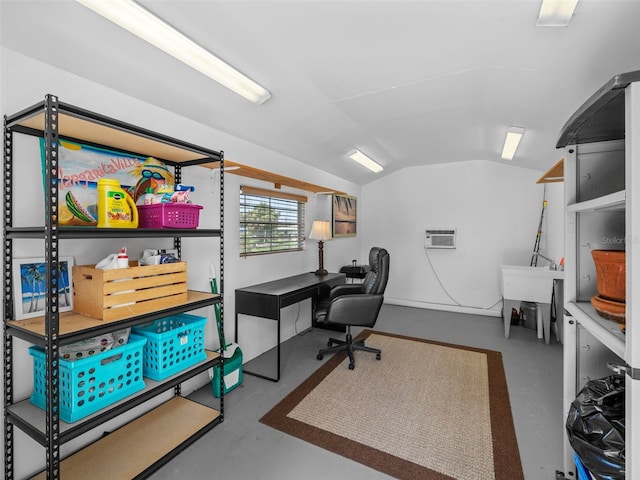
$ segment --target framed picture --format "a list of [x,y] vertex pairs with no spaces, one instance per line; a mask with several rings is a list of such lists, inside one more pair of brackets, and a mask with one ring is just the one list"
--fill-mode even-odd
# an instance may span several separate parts
[[[35,258],[17,258],[13,260],[14,294],[14,316],[16,320],[44,315],[46,307],[46,282],[45,278],[46,266],[44,257]],[[70,311],[73,307],[73,296],[72,267],[74,263],[73,257],[69,256],[59,257],[58,304],[59,312]]]
[[332,230],[333,237],[343,237],[356,236],[357,232],[357,198],[352,196],[333,194],[332,213]]

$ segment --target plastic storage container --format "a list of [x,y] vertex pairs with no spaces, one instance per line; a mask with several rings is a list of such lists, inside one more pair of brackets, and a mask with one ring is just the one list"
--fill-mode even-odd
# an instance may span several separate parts
[[147,342],[144,348],[143,369],[143,375],[154,380],[162,380],[206,359],[206,355],[204,351],[204,344],[205,338],[204,329],[207,318],[188,314],[179,314],[162,318],[150,323],[133,327],[133,332],[146,337]]
[[139,224],[140,228],[165,228],[188,229],[194,229],[198,227],[200,210],[204,207],[199,205],[184,203],[161,203],[163,204],[144,205],[138,206],[139,220]]
[[[223,380],[224,384],[224,392],[225,394],[240,385],[243,380],[242,368],[243,360],[243,355],[241,349],[236,346],[235,350],[229,358],[224,357],[224,372],[225,372]],[[221,365],[217,365],[213,367],[212,386],[214,396],[218,399],[221,395],[220,379],[221,371]]]
[[[59,377],[60,387],[59,402],[60,418],[67,423],[75,422],[140,390],[145,387],[142,368],[143,348],[147,339],[131,334],[127,344],[86,358],[73,361],[59,359]],[[34,389],[30,398],[30,402],[42,409],[46,409],[46,354],[42,348],[34,346],[29,348],[29,353],[33,356],[34,376]]]
[[531,329],[537,329],[538,323],[538,304],[535,302],[522,301],[520,305],[522,310],[521,321],[523,327]]
[[578,475],[578,480],[593,480],[593,478],[588,471],[576,453],[574,451],[574,461],[576,466],[576,470]]

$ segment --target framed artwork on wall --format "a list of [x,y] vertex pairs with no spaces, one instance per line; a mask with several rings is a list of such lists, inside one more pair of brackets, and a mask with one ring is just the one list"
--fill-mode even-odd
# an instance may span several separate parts
[[357,232],[357,198],[352,196],[334,194],[332,201],[332,233],[333,237],[345,237],[356,236]]
[[[44,256],[34,258],[17,258],[13,260],[14,306],[14,319],[19,320],[44,315],[46,308],[46,282],[45,278],[46,266]],[[59,260],[58,297],[59,312],[70,311],[73,307],[73,296],[72,267],[75,263],[72,256],[60,256]]]

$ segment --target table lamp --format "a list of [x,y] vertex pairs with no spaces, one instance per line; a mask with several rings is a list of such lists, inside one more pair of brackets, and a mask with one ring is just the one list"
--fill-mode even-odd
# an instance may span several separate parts
[[323,242],[327,241],[332,239],[330,224],[330,222],[325,220],[320,221],[313,221],[312,228],[310,233],[309,238],[313,240],[318,240],[319,258],[319,269],[315,271],[315,275],[325,275],[328,273],[326,269],[324,269],[323,262]]

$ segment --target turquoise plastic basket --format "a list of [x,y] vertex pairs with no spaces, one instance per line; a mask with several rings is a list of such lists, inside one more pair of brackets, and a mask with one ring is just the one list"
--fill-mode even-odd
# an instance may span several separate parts
[[132,331],[147,338],[147,342],[144,348],[143,369],[143,375],[154,380],[162,380],[206,359],[204,348],[205,335],[204,330],[207,318],[188,314],[179,314],[162,318],[150,323],[134,327]]
[[[128,344],[74,361],[59,359],[59,383],[60,387],[59,406],[60,418],[67,423],[75,422],[112,404],[140,390],[145,387],[142,368],[143,350],[146,338],[130,334]],[[34,374],[34,389],[30,398],[30,402],[42,409],[46,409],[46,354],[42,348],[34,346],[29,348],[29,353],[33,356]]]

